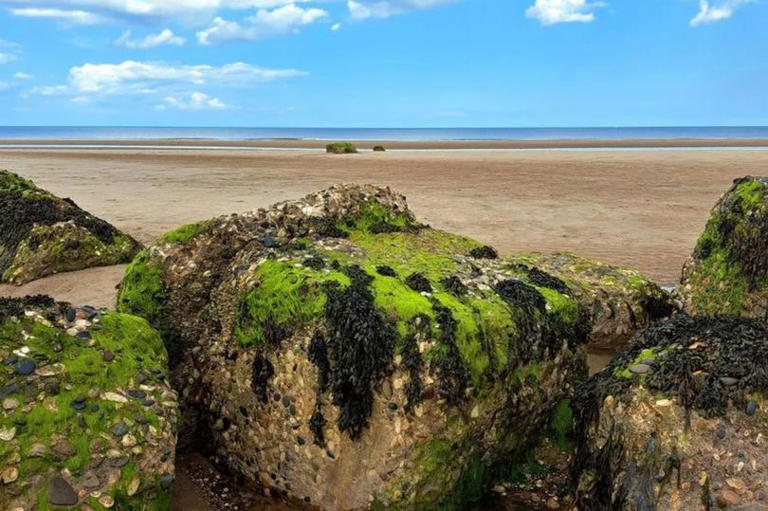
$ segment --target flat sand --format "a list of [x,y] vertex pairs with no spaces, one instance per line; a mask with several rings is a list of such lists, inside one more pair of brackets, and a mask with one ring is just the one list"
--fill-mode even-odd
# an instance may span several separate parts
[[[435,227],[467,235],[505,251],[568,251],[641,270],[664,285],[674,285],[713,204],[737,176],[766,173],[768,151],[755,150],[627,151],[403,151],[333,156],[320,152],[243,151],[239,150],[27,149],[0,151],[0,166],[28,177],[60,196],[72,198],[83,208],[107,220],[145,243],[178,225],[229,213],[266,207],[278,201],[295,198],[337,183],[371,183],[388,186],[405,194],[418,217]],[[109,306],[123,268],[56,276],[15,291],[56,292],[58,298]]]

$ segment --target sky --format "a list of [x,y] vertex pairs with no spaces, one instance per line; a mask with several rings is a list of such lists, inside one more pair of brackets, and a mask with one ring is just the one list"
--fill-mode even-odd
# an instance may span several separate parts
[[768,125],[768,0],[0,0],[0,125],[221,126],[288,127],[503,127]]

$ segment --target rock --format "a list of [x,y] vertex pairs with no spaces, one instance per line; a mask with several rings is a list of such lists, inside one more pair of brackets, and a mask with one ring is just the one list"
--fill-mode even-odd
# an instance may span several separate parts
[[583,258],[570,253],[546,254],[535,253],[507,257],[508,264],[532,284],[541,287],[558,290],[578,299],[588,314],[591,323],[590,346],[597,349],[613,349],[624,346],[637,331],[673,314],[678,308],[671,294],[638,272]]
[[0,474],[0,481],[4,484],[9,484],[14,482],[18,479],[19,473],[19,469],[15,466],[11,466],[5,468]]
[[16,399],[12,398],[7,398],[2,401],[2,406],[5,411],[12,411],[18,407],[20,402]]
[[[747,471],[745,462],[751,458],[762,459],[764,448],[756,439],[768,436],[768,423],[748,417],[741,403],[744,395],[764,396],[768,390],[768,373],[763,370],[763,361],[768,359],[768,325],[760,321],[729,316],[695,317],[680,314],[641,331],[631,341],[628,349],[614,358],[606,368],[576,390],[573,402],[577,450],[571,470],[577,488],[576,501],[578,510],[610,509],[627,511],[641,509],[702,509],[701,503],[712,498],[734,506],[729,491],[737,496],[739,505],[759,504],[750,488],[760,488],[768,478],[768,468],[758,461]],[[643,378],[634,377],[629,369],[649,353],[655,353],[655,368]],[[700,474],[698,487],[686,490],[686,484],[676,484],[679,470],[683,481],[692,474]],[[738,385],[726,386],[722,380],[735,371],[743,375]],[[668,406],[659,406],[660,401],[669,401]],[[727,477],[718,475],[732,471]]]
[[82,269],[95,266],[112,265],[127,262],[137,253],[140,247],[138,243],[106,222],[82,210],[70,200],[57,197],[37,187],[34,183],[8,171],[0,171],[0,255],[0,281],[21,284],[55,273]]
[[111,496],[107,495],[102,495],[104,496],[99,497],[98,502],[104,507],[108,509],[112,507],[114,504],[114,500]]
[[645,374],[650,371],[651,368],[647,365],[643,364],[637,364],[630,367],[629,370],[631,373],[640,375],[641,374]]
[[326,153],[341,154],[349,154],[358,152],[354,144],[347,142],[336,142],[327,144],[326,149]]
[[741,503],[741,498],[737,494],[732,491],[728,489],[722,489],[717,493],[716,500],[717,506],[724,509],[727,508],[737,506]]
[[727,314],[768,319],[768,261],[765,256],[765,245],[768,238],[768,178],[747,176],[734,181],[733,185],[717,202],[692,254],[684,266],[680,290],[686,310],[692,314]]
[[16,366],[15,370],[16,374],[23,376],[28,376],[35,372],[36,366],[35,362],[29,359],[25,358],[20,361]]
[[112,431],[113,435],[117,437],[122,437],[127,434],[129,430],[127,424],[123,421],[119,422],[113,426]]
[[[22,376],[15,373],[15,362],[0,371],[0,387],[6,394],[3,399],[5,405],[0,411],[0,467],[6,480],[12,479],[11,468],[18,467],[14,483],[0,485],[0,509],[41,509],[55,506],[72,506],[89,493],[100,496],[109,496],[124,492],[119,471],[116,478],[112,474],[113,468],[103,461],[106,450],[118,446],[128,452],[118,454],[149,480],[155,481],[162,474],[173,473],[177,415],[177,406],[145,408],[138,403],[131,403],[119,394],[134,386],[133,375],[140,370],[150,371],[158,377],[144,392],[156,399],[174,395],[167,383],[167,355],[161,339],[144,319],[109,311],[101,316],[95,346],[69,337],[58,354],[50,349],[54,341],[66,338],[67,312],[72,307],[58,304],[48,297],[32,297],[23,299],[0,299],[0,354],[19,352],[36,361],[45,361],[44,367],[58,368],[55,376]],[[169,510],[169,493],[155,484],[147,484],[129,498],[122,493],[120,508]],[[132,424],[135,413],[141,413],[151,425],[141,432],[142,449],[134,450],[139,440],[126,434],[117,439],[110,433],[114,424]],[[105,365],[99,354],[100,347],[109,347],[121,353],[121,367]],[[119,395],[124,402],[97,403],[99,396]],[[48,493],[49,507],[37,500]],[[105,504],[97,505],[94,497],[90,504],[101,509]],[[17,400],[18,406],[9,406],[9,400]]]
[[751,400],[747,402],[746,409],[745,411],[747,415],[751,416],[755,415],[758,409],[758,405],[757,401],[753,400]]
[[[198,414],[180,427],[182,442],[201,420],[212,434],[205,440],[233,472],[262,483],[268,491],[301,501],[306,497],[320,509],[363,509],[375,499],[385,508],[465,508],[493,484],[489,469],[526,451],[519,439],[533,437],[546,428],[554,406],[586,373],[584,354],[589,329],[579,301],[557,290],[541,289],[522,280],[503,259],[486,257],[481,243],[420,225],[402,196],[381,187],[344,185],[258,211],[210,220],[203,231],[184,227],[165,236],[135,259],[126,273],[118,300],[119,310],[144,316],[162,332],[176,368],[173,376],[184,406]],[[445,283],[457,276],[468,292],[460,301]],[[277,241],[272,247],[261,242],[269,236]],[[477,486],[466,487],[469,472]]]
[[72,506],[77,504],[79,500],[77,495],[71,485],[64,479],[60,476],[56,475],[49,478],[48,491],[48,500],[50,504],[61,506]]

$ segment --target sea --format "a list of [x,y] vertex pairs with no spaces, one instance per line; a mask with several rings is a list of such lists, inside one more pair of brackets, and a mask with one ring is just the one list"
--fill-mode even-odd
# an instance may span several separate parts
[[579,140],[598,139],[602,140],[685,139],[768,139],[768,126],[649,127],[557,127],[509,128],[496,127],[488,128],[328,128],[294,127],[130,127],[104,126],[0,126],[0,140],[28,139],[47,140],[208,140],[239,141],[273,139],[292,140],[345,140],[434,141],[509,140]]

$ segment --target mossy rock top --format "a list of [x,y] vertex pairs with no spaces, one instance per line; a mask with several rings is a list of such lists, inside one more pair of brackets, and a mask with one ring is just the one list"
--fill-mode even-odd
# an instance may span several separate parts
[[38,187],[32,182],[8,171],[0,171],[0,281],[21,284],[55,273],[129,262],[136,254],[140,248],[138,243],[106,222],[84,211],[69,199],[61,199]]
[[177,364],[176,372],[182,394],[197,397],[193,405],[210,429],[218,454],[240,473],[277,491],[328,509],[355,509],[369,506],[371,497],[393,509],[459,508],[480,497],[508,456],[520,452],[550,418],[552,409],[574,381],[586,375],[584,348],[590,328],[587,314],[567,287],[532,280],[529,273],[498,258],[496,251],[468,238],[433,229],[417,221],[402,195],[379,187],[342,185],[255,212],[229,216],[175,230],[137,258],[126,273],[119,299],[120,310],[146,317],[162,331]]
[[[577,390],[573,404],[576,418],[577,448],[573,473],[577,486],[577,502],[581,510],[604,509],[698,509],[705,500],[712,510],[717,488],[729,488],[735,477],[743,478],[749,488],[761,485],[768,473],[764,467],[742,473],[737,460],[720,459],[722,452],[739,452],[745,459],[760,458],[763,448],[753,441],[768,434],[765,396],[768,389],[768,372],[763,362],[768,356],[768,327],[760,321],[729,316],[713,317],[680,315],[646,329],[633,339],[628,350],[614,358],[609,365]],[[744,504],[758,501],[744,494]]]
[[704,231],[697,241],[694,251],[684,266],[680,292],[684,299],[686,310],[693,314],[729,314],[768,319],[768,236],[768,178],[749,176],[735,180],[733,185],[720,199],[713,209]]
[[506,258],[507,263],[527,275],[528,279],[538,285],[548,285],[556,289],[567,289],[590,314],[592,326],[589,345],[594,348],[613,348],[625,346],[637,331],[671,315],[680,308],[670,293],[637,271],[620,267],[581,257],[571,253],[564,252],[552,254],[533,253],[513,255]]
[[169,510],[169,486],[172,481],[177,409],[176,396],[168,385],[166,351],[159,336],[142,318],[56,302],[46,296],[23,299],[0,299],[0,465],[0,506],[4,509],[43,509],[81,504],[97,510],[115,506],[120,509]]

